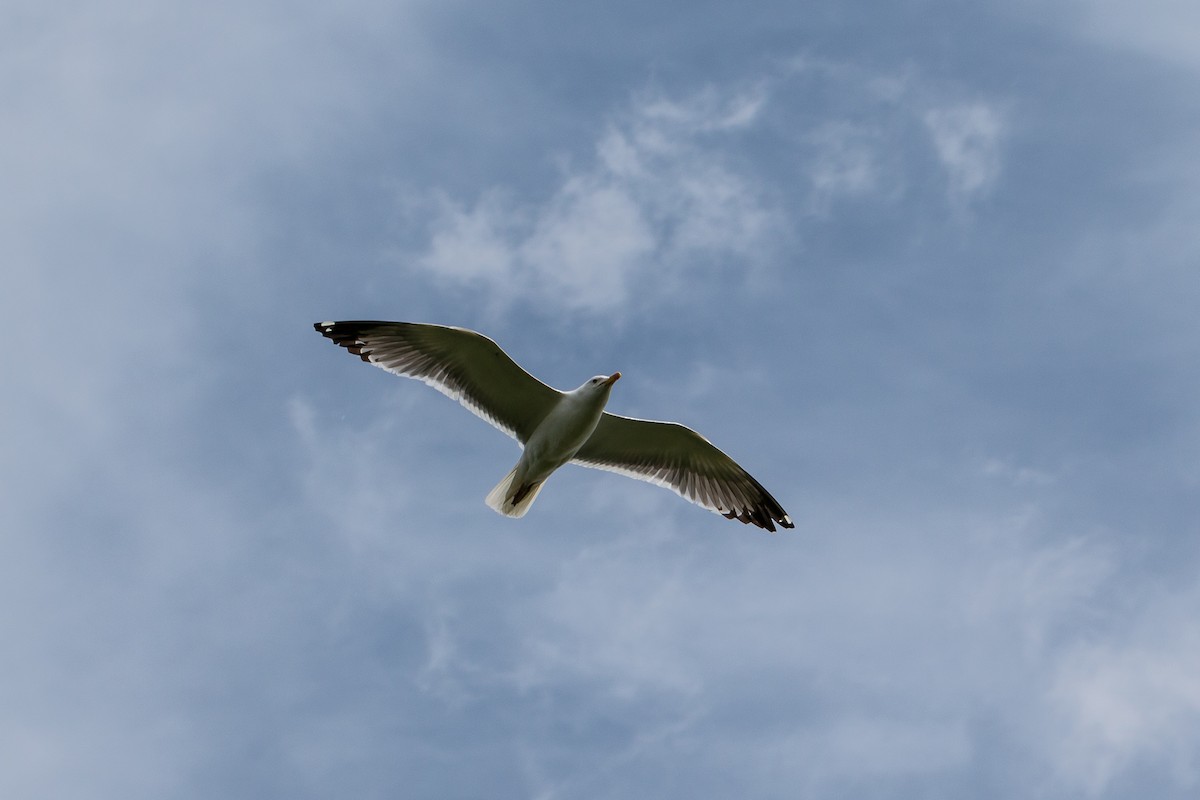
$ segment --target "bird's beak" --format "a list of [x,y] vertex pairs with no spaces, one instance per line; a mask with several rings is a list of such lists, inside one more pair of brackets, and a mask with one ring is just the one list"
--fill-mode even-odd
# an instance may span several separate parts
[[610,376],[606,380],[602,382],[602,385],[610,386],[614,384],[621,376],[621,372],[615,372]]

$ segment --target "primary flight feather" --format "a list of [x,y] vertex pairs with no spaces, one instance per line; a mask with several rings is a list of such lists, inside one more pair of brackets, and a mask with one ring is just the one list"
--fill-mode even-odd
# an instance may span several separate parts
[[398,375],[418,379],[450,397],[517,440],[525,449],[516,465],[485,498],[488,505],[503,515],[523,517],[551,473],[567,462],[613,471],[669,488],[688,500],[730,518],[775,532],[775,523],[789,529],[795,525],[777,501],[745,470],[695,431],[676,423],[634,419],[603,411],[619,373],[593,377],[573,391],[561,392],[542,383],[520,367],[490,338],[463,328],[417,323],[374,321],[316,322],[314,329],[366,362]]

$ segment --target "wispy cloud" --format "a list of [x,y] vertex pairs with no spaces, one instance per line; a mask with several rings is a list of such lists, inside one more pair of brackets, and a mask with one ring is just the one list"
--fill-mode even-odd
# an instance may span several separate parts
[[[496,310],[527,302],[552,301],[556,306],[591,313],[611,312],[629,301],[679,293],[724,264],[749,274],[771,262],[784,246],[794,246],[813,216],[825,217],[836,200],[894,203],[919,181],[913,171],[921,158],[903,158],[913,122],[924,129],[943,173],[950,204],[958,211],[989,192],[1000,175],[1005,122],[998,105],[982,101],[949,104],[915,75],[882,76],[828,63],[800,60],[758,80],[721,87],[711,86],[681,98],[644,90],[610,119],[584,162],[564,164],[559,184],[541,200],[496,187],[466,201],[435,190],[430,201],[410,203],[429,212],[427,247],[415,258],[415,268],[443,286],[472,289]],[[843,96],[844,113],[817,119],[788,105],[788,93],[815,80]],[[751,133],[767,144],[760,161],[746,161],[741,137]],[[793,208],[791,180],[804,180],[811,190],[803,208]]]
[[[1021,73],[1029,37],[975,11],[885,32],[915,59],[892,70],[872,38],[830,28],[828,62],[764,68],[770,38],[735,13],[712,24],[712,4],[685,4],[645,59],[646,25],[605,9],[608,38],[577,60],[568,22],[529,26],[530,3],[498,4],[485,24],[453,3],[256,4],[63,6],[18,0],[17,24],[3,30],[0,238],[9,269],[0,303],[15,343],[3,351],[2,577],[0,630],[11,651],[0,693],[0,794],[74,797],[573,796],[891,796],[1194,797],[1198,781],[1200,600],[1194,586],[1197,465],[1196,170],[1188,104],[1172,96],[1120,131],[1134,86],[1082,77],[1052,57]],[[528,320],[528,302],[626,324],[617,337],[577,325],[563,360],[618,352],[643,360],[643,410],[686,416],[764,479],[801,525],[789,536],[757,536],[651,486],[569,467],[520,525],[490,513],[480,499],[518,455],[512,441],[433,392],[349,360],[307,327],[332,305],[465,323],[486,302],[504,313],[504,340],[545,343],[549,326]],[[1111,2],[1074,3],[1138,46],[1136,56],[1088,44],[1087,58],[1125,76],[1131,59],[1186,85],[1191,11],[1151,1],[1145,20]],[[397,271],[366,259],[394,234],[379,203],[395,185],[420,188],[408,297],[374,290]],[[495,186],[490,120],[504,117],[510,142],[563,156],[549,179]],[[722,66],[663,90],[636,90],[657,65],[686,63],[704,47],[722,47]],[[512,109],[510,98],[554,105],[578,141]],[[439,190],[428,165],[463,143],[474,156]],[[818,16],[777,6],[790,29],[857,16],[831,0]],[[987,206],[987,229],[944,231],[956,213]],[[940,24],[969,24],[988,38],[927,37]],[[1049,86],[1070,91],[1071,107],[1052,117]],[[965,253],[1012,269],[961,270]],[[743,288],[744,277],[769,276],[770,298]],[[396,145],[396,116],[418,120]]]
[[1200,661],[1200,623],[1196,616],[1200,600],[1195,586],[1181,592],[1154,591],[1141,593],[1138,611],[1115,630],[1076,643],[1067,652],[1058,667],[1048,695],[1058,716],[1051,732],[1060,775],[1093,796],[1101,795],[1116,777],[1136,765],[1170,772],[1179,784],[1200,786],[1200,756],[1192,745],[1200,735],[1200,676],[1195,667]]
[[428,250],[417,260],[418,267],[435,279],[453,286],[474,287],[501,306],[550,300],[558,307],[594,313],[610,311],[627,302],[635,290],[677,291],[687,279],[699,277],[716,262],[737,260],[739,269],[753,269],[783,223],[757,182],[724,159],[723,140],[754,124],[765,101],[761,88],[722,92],[712,88],[680,101],[655,93],[643,93],[601,133],[586,164],[566,166],[556,190],[542,201],[523,201],[503,191],[488,191],[468,204],[439,195],[435,203]]
[[929,77],[912,67],[889,73],[871,71],[854,64],[805,56],[787,61],[778,81],[779,95],[801,87],[812,92],[835,92],[837,99],[820,118],[790,107],[789,122],[796,127],[795,140],[811,190],[809,208],[823,217],[840,201],[890,204],[918,198],[921,186],[934,185],[927,154],[931,147],[947,196],[955,215],[989,192],[1002,173],[1004,144],[1008,134],[1006,104],[991,97],[965,102],[959,98],[963,90],[954,83]]
[[1000,174],[1000,152],[1004,131],[1003,117],[995,107],[982,103],[972,103],[948,107],[931,109],[924,114],[923,120],[929,132],[938,157],[946,173],[949,193],[952,200],[960,204],[969,204],[973,199],[983,196],[990,190]]
[[1071,10],[1082,15],[1085,31],[1103,41],[1139,51],[1151,57],[1186,65],[1193,69],[1200,68],[1200,54],[1195,43],[1200,40],[1200,7],[1188,0],[1153,0],[1132,4],[1118,0],[1084,0],[1070,3]]
[[818,210],[825,210],[830,202],[838,198],[857,198],[873,196],[882,190],[893,191],[899,186],[883,186],[890,178],[881,157],[886,144],[878,130],[868,125],[842,120],[822,124],[807,137],[814,151],[809,167],[813,207]]

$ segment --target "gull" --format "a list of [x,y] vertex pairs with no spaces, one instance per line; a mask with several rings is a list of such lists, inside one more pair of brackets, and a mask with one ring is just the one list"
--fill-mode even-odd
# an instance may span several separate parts
[[486,505],[508,517],[524,517],[549,476],[566,462],[611,471],[669,488],[689,501],[729,518],[774,532],[776,524],[793,529],[793,522],[777,501],[742,467],[697,432],[677,423],[638,419],[612,414],[604,410],[620,372],[594,376],[572,391],[557,391],[526,372],[489,337],[464,328],[422,323],[375,321],[327,321],[313,324],[316,331],[361,359],[394,374],[423,381],[517,440],[524,450],[517,463],[486,497]]

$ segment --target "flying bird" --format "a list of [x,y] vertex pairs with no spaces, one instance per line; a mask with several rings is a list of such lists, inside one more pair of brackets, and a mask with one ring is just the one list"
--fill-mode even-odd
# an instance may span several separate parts
[[685,499],[727,517],[775,532],[775,523],[793,529],[793,522],[781,506],[749,473],[698,433],[678,423],[636,419],[608,413],[604,409],[620,372],[592,377],[571,392],[557,391],[527,373],[490,338],[468,329],[431,324],[377,321],[315,322],[315,330],[364,361],[400,376],[418,379],[450,397],[517,440],[525,448],[517,463],[486,497],[486,504],[502,515],[523,517],[552,473],[568,462],[616,472],[672,489]]

